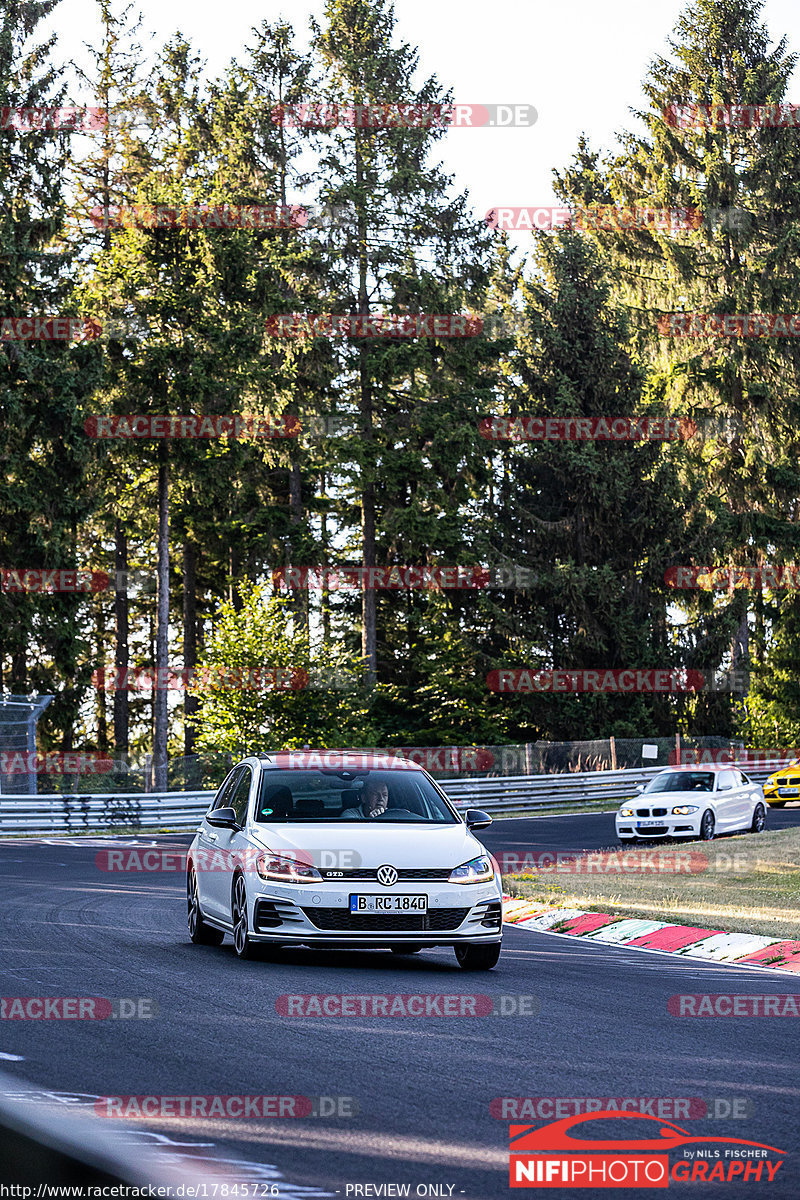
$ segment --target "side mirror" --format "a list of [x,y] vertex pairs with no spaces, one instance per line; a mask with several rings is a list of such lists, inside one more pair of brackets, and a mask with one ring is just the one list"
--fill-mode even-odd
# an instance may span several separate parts
[[476,809],[467,809],[465,820],[468,829],[482,829],[486,828],[492,824],[492,820],[491,816],[482,810]]
[[225,828],[237,830],[240,828],[234,809],[231,807],[220,807],[207,814],[205,819],[209,825],[219,828]]
[[646,785],[642,783],[639,783],[641,784],[636,785],[636,793],[642,793],[644,790]]

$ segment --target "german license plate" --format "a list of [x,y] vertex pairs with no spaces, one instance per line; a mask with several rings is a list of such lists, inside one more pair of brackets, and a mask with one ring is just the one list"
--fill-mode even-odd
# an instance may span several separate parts
[[637,822],[637,827],[642,828],[650,826],[658,826],[664,823],[663,819],[657,819],[655,820],[641,820]]
[[792,787],[783,787],[778,789],[778,794],[782,796],[794,795],[798,795],[798,786]]
[[427,913],[427,895],[406,895],[402,894],[388,895],[362,894],[350,894],[350,913]]

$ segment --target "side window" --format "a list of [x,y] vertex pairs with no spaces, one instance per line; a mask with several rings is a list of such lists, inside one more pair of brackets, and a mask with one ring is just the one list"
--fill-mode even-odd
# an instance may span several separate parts
[[247,814],[247,806],[251,787],[252,777],[251,768],[244,766],[237,778],[235,789],[228,803],[235,811],[238,824],[244,826]]
[[222,807],[230,806],[236,785],[244,768],[240,767],[235,767],[226,778],[209,806],[209,811]]

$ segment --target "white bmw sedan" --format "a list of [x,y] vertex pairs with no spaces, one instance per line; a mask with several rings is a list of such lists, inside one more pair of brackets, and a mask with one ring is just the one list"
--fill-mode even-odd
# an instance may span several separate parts
[[710,840],[718,833],[741,831],[762,832],[766,826],[766,809],[762,787],[751,782],[739,769],[727,767],[691,767],[664,768],[641,789],[637,797],[622,804],[616,816],[616,831],[620,842],[631,842],[641,839],[671,837]]
[[232,769],[211,803],[187,854],[188,933],[195,944],[220,945],[228,932],[240,959],[255,957],[267,946],[372,947],[409,955],[431,946],[452,946],[461,968],[486,971],[498,963],[502,932],[502,886],[497,866],[471,831],[488,827],[491,817],[473,808],[462,818],[430,776],[418,765],[388,756],[323,751],[262,754],[246,757]]

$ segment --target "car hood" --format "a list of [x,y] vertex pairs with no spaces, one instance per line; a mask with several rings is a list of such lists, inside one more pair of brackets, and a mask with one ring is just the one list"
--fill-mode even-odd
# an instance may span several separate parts
[[703,798],[708,799],[714,797],[716,793],[689,789],[646,794],[641,794],[634,800],[624,802],[621,807],[631,807],[638,804],[653,807],[668,807],[676,803],[682,804],[691,801],[700,803]]
[[283,849],[310,853],[315,864],[327,851],[337,855],[342,864],[354,867],[376,868],[387,863],[399,868],[453,868],[487,851],[463,824],[422,826],[410,823],[396,824],[349,820],[325,823],[259,825],[251,830],[252,841],[279,854]]

